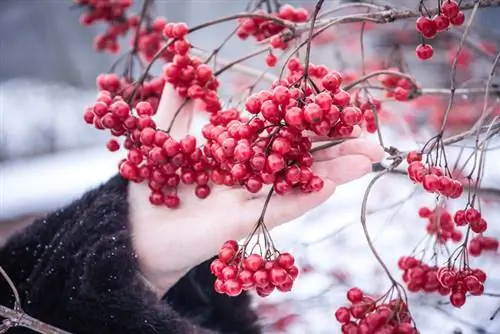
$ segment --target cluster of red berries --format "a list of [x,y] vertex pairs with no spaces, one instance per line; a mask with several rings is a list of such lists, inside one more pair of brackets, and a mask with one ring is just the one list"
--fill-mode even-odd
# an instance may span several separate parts
[[[207,141],[204,147],[204,151],[207,157],[214,160],[216,164],[212,171],[212,181],[216,184],[234,185],[235,184],[244,185],[248,191],[254,193],[259,191],[264,184],[273,184],[276,193],[282,195],[291,191],[293,187],[298,187],[305,192],[312,192],[321,190],[323,186],[323,180],[314,174],[311,169],[313,158],[310,151],[312,145],[311,140],[293,127],[274,124],[270,121],[266,122],[257,116],[249,121],[241,120],[237,109],[229,109],[212,118],[211,123],[205,126],[202,132]],[[275,106],[271,103],[267,103],[266,105]],[[267,116],[266,111],[262,112]]]
[[191,99],[199,99],[205,103],[205,110],[212,114],[219,113],[221,106],[217,92],[219,86],[219,82],[215,76],[210,66],[202,63],[200,59],[196,57],[192,57],[187,54],[192,45],[184,38],[190,29],[183,23],[174,24],[170,23],[165,26],[163,31],[164,35],[171,40],[168,50],[174,53],[173,61],[165,66],[164,71],[165,80],[170,83],[175,87],[177,93],[182,97],[187,97]]
[[[130,107],[121,96],[112,97],[111,93],[102,90],[97,97],[97,102],[85,111],[84,118],[87,123],[93,125],[98,129],[109,129],[112,135],[125,137],[124,146],[128,151],[127,157],[119,163],[119,172],[125,178],[134,182],[147,182],[151,191],[149,199],[153,205],[164,205],[171,208],[179,206],[180,200],[177,194],[177,188],[180,182],[187,184],[196,184],[195,193],[199,198],[206,198],[210,192],[208,185],[209,177],[209,166],[201,150],[196,147],[196,141],[195,137],[188,135],[179,141],[172,138],[166,133],[156,128],[156,124],[151,117],[155,111],[149,102],[139,102],[134,109],[138,116],[132,115]],[[111,151],[116,151],[121,147],[117,139],[113,138],[107,142],[107,148]]]
[[[138,86],[128,77],[120,77],[112,72],[108,74],[101,74],[97,77],[96,82],[97,86],[100,91],[106,91],[110,93],[112,97],[119,96],[129,103],[133,108],[142,101],[147,102],[152,106],[155,114],[159,104],[160,98],[164,88],[165,82],[162,76],[155,78],[149,78],[149,80],[145,80],[144,83]],[[134,97],[133,101],[130,100]]]
[[457,226],[462,226],[469,225],[472,231],[479,234],[485,232],[487,229],[487,224],[486,220],[482,217],[481,213],[476,209],[471,207],[465,210],[457,210],[454,216],[454,221]]
[[404,256],[398,259],[398,266],[403,272],[402,278],[407,285],[408,290],[411,292],[417,292],[422,291],[428,293],[437,292],[442,295],[445,296],[450,293],[450,289],[442,286],[438,279],[438,268],[429,266],[414,257],[408,256]]
[[287,125],[300,129],[310,130],[319,135],[333,137],[346,137],[351,135],[355,125],[360,125],[363,120],[363,112],[351,100],[351,95],[340,87],[343,81],[342,75],[336,71],[331,71],[324,65],[310,65],[308,74],[316,85],[305,84],[303,80],[305,68],[297,58],[291,58],[287,64],[288,74],[284,79],[273,84],[273,88],[280,86],[290,87],[289,91],[290,97],[288,105],[283,105],[278,111]]
[[[343,77],[337,72],[329,72],[327,68],[322,75],[316,75],[325,91],[314,94],[310,86],[297,85],[297,81],[294,77],[303,66],[294,58],[288,66],[295,70],[284,79],[273,83],[271,90],[264,90],[247,97],[245,104],[246,110],[253,115],[251,119],[242,118],[239,111],[235,108],[223,111],[211,117],[210,123],[203,128],[202,132],[207,141],[203,151],[208,158],[215,161],[212,173],[212,181],[217,184],[233,185],[237,184],[244,185],[250,193],[259,191],[263,184],[273,184],[277,194],[286,194],[294,187],[298,187],[305,192],[321,191],[324,182],[312,172],[311,140],[303,133],[307,129],[319,135],[332,137],[349,136],[353,130],[353,126],[361,122],[363,115],[361,109],[350,105],[350,95],[339,88]],[[318,67],[314,67],[316,73]]]
[[[163,32],[166,26],[173,23],[167,23],[167,20],[163,17],[157,17],[149,24],[143,26],[136,30],[136,34],[130,40],[131,47],[137,47],[136,53],[137,51],[145,61],[151,61],[154,57],[165,45],[165,41],[163,37]],[[166,62],[171,61],[174,55],[173,50],[166,48],[159,57]],[[136,25],[133,27],[137,27],[139,23],[139,18],[136,16]]]
[[[385,93],[386,97],[393,98],[398,101],[409,101],[411,91],[415,88],[413,83],[409,80],[401,76],[388,74],[384,74],[379,77],[379,80],[382,85],[386,89]],[[388,70],[394,70],[399,71],[392,68]]]
[[398,262],[398,266],[403,272],[403,279],[407,286],[409,291],[414,292],[422,291],[428,293],[437,292],[443,296],[449,295],[450,301],[452,305],[459,308],[465,304],[467,292],[473,295],[482,295],[484,291],[484,286],[483,284],[486,280],[486,273],[480,269],[459,269],[448,267],[443,267],[429,266],[414,257],[401,257]]
[[443,244],[450,240],[454,242],[458,242],[462,239],[462,235],[461,231],[457,229],[453,221],[452,215],[443,207],[437,207],[432,210],[426,207],[421,207],[418,212],[419,216],[428,220],[426,228],[427,232],[431,235],[435,235],[438,242]]
[[[286,49],[288,45],[284,39],[277,35],[284,30],[284,26],[278,22],[259,16],[255,16],[247,18],[243,18],[238,21],[239,25],[237,31],[237,35],[239,38],[244,40],[250,36],[254,37],[256,41],[261,41],[273,36],[276,37],[271,40],[271,44],[273,48],[282,49]],[[280,19],[298,23],[305,22],[309,19],[309,14],[305,8],[295,8],[290,5],[282,5],[278,13],[274,13],[268,14]],[[260,15],[265,15],[266,13],[262,10],[258,10],[253,14]]]
[[412,323],[412,319],[406,304],[402,300],[394,299],[384,303],[379,303],[374,298],[365,295],[361,289],[357,288],[352,288],[347,291],[347,298],[351,305],[339,307],[335,312],[335,316],[338,322],[342,324],[341,331],[345,334],[357,334],[361,333],[366,334],[384,333],[393,334],[418,334],[417,330]]
[[425,190],[431,193],[436,193],[449,198],[459,198],[463,193],[464,189],[462,183],[446,175],[444,175],[441,169],[435,166],[428,167],[422,163],[422,154],[414,151],[407,154],[407,162],[410,164],[407,170],[409,178],[416,183],[421,183]]
[[[445,0],[441,6],[441,13],[431,18],[424,16],[419,17],[416,22],[416,29],[423,35],[421,36],[427,39],[431,39],[435,37],[438,32],[442,32],[447,30],[450,24],[456,26],[461,26],[465,20],[465,16],[459,7],[455,0]],[[424,43],[421,44],[416,47],[416,54],[419,59],[424,60],[430,59],[433,55],[433,49],[431,45]]]
[[210,270],[217,278],[214,284],[215,291],[221,294],[226,294],[230,296],[237,296],[244,291],[255,289],[258,295],[262,297],[268,296],[276,289],[282,292],[287,292],[291,290],[294,282],[300,272],[294,264],[295,260],[291,254],[287,253],[278,254],[274,259],[268,258],[264,258],[258,254],[244,255],[244,247],[240,248],[236,241],[230,240],[224,243],[220,249],[217,259],[213,260],[210,266]]
[[130,27],[137,26],[139,22],[138,17],[134,16],[127,18],[126,13],[133,3],[133,0],[123,0],[119,1],[109,0],[75,0],[76,4],[86,8],[85,12],[81,14],[80,21],[82,25],[88,26],[100,21],[106,22],[108,25],[106,32],[97,36],[94,43],[96,50],[101,51],[107,51],[113,53],[119,52],[118,36],[122,36],[126,34]]
[[499,242],[497,238],[479,235],[471,239],[470,244],[469,242],[468,248],[469,254],[476,257],[481,255],[485,251],[494,252],[498,251],[499,247]]

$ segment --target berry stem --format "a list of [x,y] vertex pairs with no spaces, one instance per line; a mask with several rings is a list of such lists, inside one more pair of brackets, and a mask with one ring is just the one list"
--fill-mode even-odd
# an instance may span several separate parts
[[307,40],[307,44],[305,58],[304,81],[305,79],[306,85],[309,78],[309,70],[310,60],[311,46],[313,38],[314,29],[318,14],[321,9],[324,2],[324,0],[319,0],[316,4],[315,9],[312,16],[311,21],[308,39]]
[[397,281],[394,278],[390,272],[387,266],[382,259],[375,248],[372,241],[367,228],[366,220],[367,206],[369,195],[371,192],[371,190],[377,181],[381,179],[384,176],[390,173],[396,166],[393,165],[388,169],[380,173],[372,179],[368,185],[363,197],[361,211],[360,219],[365,237],[370,248],[373,254],[388,277],[393,285],[398,285]]

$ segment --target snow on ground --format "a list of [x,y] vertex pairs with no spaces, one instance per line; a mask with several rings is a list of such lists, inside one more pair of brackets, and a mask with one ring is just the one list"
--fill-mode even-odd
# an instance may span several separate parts
[[[33,94],[25,100],[15,93],[17,86],[2,86],[2,137],[8,137],[8,152],[19,150],[31,150],[43,140],[31,131],[55,124],[56,133],[68,147],[84,146],[88,148],[64,151],[46,156],[8,161],[1,163],[0,208],[0,219],[11,218],[25,213],[51,210],[66,203],[115,174],[120,154],[107,152],[103,145],[105,139],[96,135],[96,130],[86,131],[80,124],[81,109],[94,97],[94,92],[71,92],[62,87],[50,89],[51,95],[42,87],[30,84]],[[291,294],[275,294],[263,302],[283,302],[283,312],[300,314],[302,321],[287,329],[288,333],[338,333],[338,328],[333,316],[334,309],[345,302],[345,292],[348,286],[358,286],[373,293],[384,292],[388,287],[387,281],[369,250],[359,220],[362,197],[372,174],[361,179],[339,187],[335,195],[323,205],[285,226],[278,228],[274,232],[278,248],[296,253],[301,266],[311,265],[322,273],[302,274]],[[368,226],[375,246],[395,277],[400,280],[400,273],[396,265],[397,257],[408,254],[425,235],[425,222],[417,217],[416,212],[421,205],[432,205],[433,197],[420,191],[403,176],[393,176],[381,181],[375,186],[369,201],[368,210],[374,212],[368,216]],[[455,310],[445,305],[440,306],[444,311],[421,305],[423,301],[435,305],[440,298],[430,297],[423,299],[411,294],[411,310],[423,334],[448,333],[459,327],[466,333],[500,333],[500,320],[488,321],[489,316],[500,303],[500,299],[491,297],[471,298],[461,310]],[[500,293],[500,262],[498,257],[491,256],[472,263],[486,269],[490,276],[486,291]],[[488,158],[484,186],[500,188],[499,154],[492,151]],[[490,234],[500,236],[500,225],[496,224],[500,210],[498,199],[483,204],[483,211],[490,222]],[[397,142],[400,149],[411,149],[414,143],[402,139],[385,128],[387,142]],[[346,284],[336,282],[332,277],[346,275]],[[274,317],[274,313],[267,311],[266,315]],[[200,118],[195,126],[199,127],[202,122]]]

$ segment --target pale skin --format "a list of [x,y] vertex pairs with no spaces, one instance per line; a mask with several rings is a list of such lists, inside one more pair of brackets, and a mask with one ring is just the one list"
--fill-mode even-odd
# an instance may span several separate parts
[[[239,240],[247,236],[254,226],[262,211],[269,189],[263,189],[260,193],[252,194],[244,189],[221,186],[212,187],[210,196],[202,200],[197,198],[192,187],[180,186],[178,194],[182,201],[180,207],[176,209],[154,206],[149,203],[149,189],[147,184],[130,183],[128,200],[130,205],[129,219],[132,231],[133,247],[138,257],[141,273],[160,299],[179,279],[193,267],[217,254],[219,248],[227,239]],[[265,223],[270,229],[299,217],[324,202],[334,194],[336,187],[361,177],[370,172],[372,163],[380,161],[384,154],[381,147],[369,140],[357,138],[315,153],[313,171],[324,180],[324,187],[320,192],[305,194],[298,191],[284,196],[273,195],[265,215]],[[159,128],[167,129],[182,101],[168,84],[163,93],[157,115],[156,121]],[[170,135],[178,140],[188,133],[196,106],[188,103],[176,118]]]

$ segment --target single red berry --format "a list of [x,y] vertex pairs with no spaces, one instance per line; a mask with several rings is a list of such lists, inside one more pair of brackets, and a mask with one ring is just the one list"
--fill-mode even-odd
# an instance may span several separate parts
[[435,21],[427,17],[423,16],[422,16],[417,19],[416,23],[416,27],[417,29],[424,37],[429,39],[434,38],[437,32],[437,27]]
[[275,66],[277,62],[277,57],[272,53],[270,53],[266,56],[265,61],[267,66],[269,67],[273,67]]
[[341,307],[336,310],[335,315],[336,318],[339,323],[344,324],[348,323],[350,320],[350,312],[348,308],[344,307]]
[[417,57],[421,60],[425,60],[430,59],[433,55],[433,49],[431,45],[427,44],[419,44],[416,49],[416,53]]
[[433,19],[436,25],[437,31],[440,32],[447,30],[449,26],[450,22],[447,16],[446,16],[442,14],[440,15],[436,15]]
[[118,150],[119,150],[120,146],[119,142],[115,139],[111,139],[107,142],[106,146],[109,151],[114,152]]
[[444,15],[450,19],[451,18],[455,17],[460,11],[458,4],[454,1],[456,0],[446,0],[442,3],[441,8],[441,10],[443,14]]
[[363,291],[360,289],[355,287],[350,289],[347,292],[347,299],[352,303],[357,303],[362,301],[364,296]]
[[459,11],[455,16],[449,19],[450,23],[455,26],[461,26],[465,21],[465,16],[463,12],[461,11]]
[[466,302],[466,298],[465,293],[457,292],[456,292],[450,295],[450,301],[453,306],[457,308],[461,308],[465,303]]

